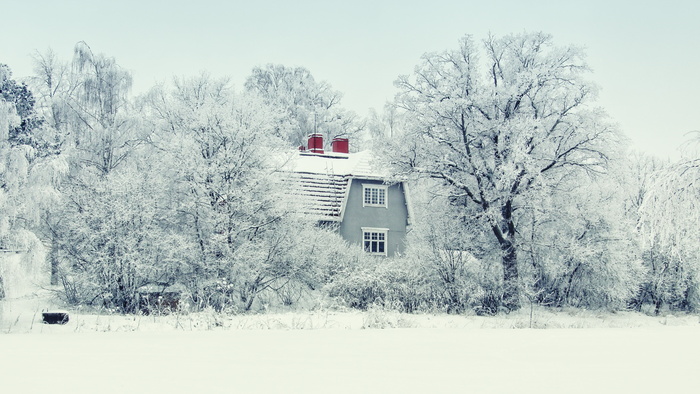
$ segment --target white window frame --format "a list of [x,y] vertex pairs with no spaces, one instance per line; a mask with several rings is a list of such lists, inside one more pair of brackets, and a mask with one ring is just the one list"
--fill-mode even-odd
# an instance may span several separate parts
[[[362,227],[362,247],[365,252],[372,255],[384,256],[388,256],[388,242],[389,228],[380,228]],[[372,251],[372,244],[374,241],[377,244],[376,251]],[[379,252],[380,246],[379,248],[380,243],[383,243],[383,252]],[[374,239],[372,239],[372,234],[376,234],[378,236]],[[369,239],[364,238],[369,234]],[[365,242],[369,242],[368,246]]]
[[[388,208],[388,185],[374,184],[363,184],[362,193],[363,207],[377,207]],[[383,191],[384,197],[384,203],[377,203],[375,204],[367,201],[366,196],[366,189],[375,189]],[[379,200],[379,193],[378,198]]]

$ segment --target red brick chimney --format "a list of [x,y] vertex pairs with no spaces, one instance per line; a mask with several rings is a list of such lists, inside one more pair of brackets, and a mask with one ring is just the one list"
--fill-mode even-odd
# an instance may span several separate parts
[[315,133],[308,136],[308,149],[311,153],[324,154],[323,141],[323,135],[319,133]]
[[337,153],[343,153],[348,154],[349,152],[349,142],[348,138],[345,138],[337,137],[332,140],[332,152]]

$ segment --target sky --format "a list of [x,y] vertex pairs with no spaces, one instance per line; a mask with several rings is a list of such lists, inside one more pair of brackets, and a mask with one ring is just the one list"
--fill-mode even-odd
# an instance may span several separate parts
[[143,93],[158,82],[168,82],[174,76],[194,76],[206,71],[214,77],[228,76],[239,90],[253,67],[271,63],[307,67],[317,80],[325,81],[344,94],[341,105],[364,116],[370,107],[378,110],[397,93],[393,83],[399,75],[412,73],[422,54],[458,48],[458,40],[468,33],[479,41],[490,33],[499,36],[512,33],[542,31],[552,35],[556,45],[575,45],[585,48],[589,65],[594,70],[590,77],[600,88],[598,102],[630,140],[634,149],[664,158],[678,158],[678,148],[690,139],[689,132],[700,129],[698,110],[700,86],[700,2],[693,0],[643,1],[596,0],[563,2],[546,0],[416,1],[361,0],[338,2],[329,0],[265,1],[162,1],[34,0],[0,4],[0,62],[9,65],[16,79],[32,74],[32,54],[51,48],[61,59],[70,60],[75,43],[85,41],[95,52],[114,57],[121,66],[133,73],[135,94]]

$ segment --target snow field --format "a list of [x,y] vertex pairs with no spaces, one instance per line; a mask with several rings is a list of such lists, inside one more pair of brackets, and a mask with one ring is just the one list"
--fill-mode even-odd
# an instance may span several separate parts
[[678,391],[693,392],[700,384],[697,372],[700,362],[700,326],[697,315],[651,317],[635,313],[606,314],[574,310],[554,312],[544,308],[535,310],[532,326],[551,329],[526,329],[530,324],[528,311],[493,317],[440,315],[408,315],[387,311],[349,312],[327,311],[238,315],[231,316],[208,312],[187,315],[147,316],[97,315],[71,311],[71,321],[65,325],[41,325],[41,312],[32,313],[29,305],[15,303],[5,309],[0,338],[0,392],[33,393],[335,393],[434,393],[453,392],[476,393],[661,393]]
[[350,330],[342,329],[305,330],[258,330],[79,333],[55,333],[44,335],[0,335],[0,386],[3,392],[132,393],[434,393],[454,392],[475,393],[659,393],[679,391],[691,392],[698,387],[699,327],[659,327],[653,328],[619,329],[518,330],[502,329],[421,329]]

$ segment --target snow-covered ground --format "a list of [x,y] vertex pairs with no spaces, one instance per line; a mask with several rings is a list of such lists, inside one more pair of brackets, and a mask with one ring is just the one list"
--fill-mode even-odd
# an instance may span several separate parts
[[633,313],[604,314],[591,312],[535,310],[533,326],[547,329],[529,329],[529,311],[494,317],[431,315],[408,315],[377,310],[364,313],[325,311],[228,316],[207,312],[180,316],[125,316],[71,312],[71,321],[65,326],[40,324],[40,311],[31,312],[32,300],[5,305],[0,336],[0,392],[119,393],[435,393],[453,392],[476,393],[643,393],[696,392],[700,384],[700,324],[694,315],[654,317]]
[[695,392],[699,386],[700,330],[695,326],[624,329],[560,329],[542,330],[425,328],[368,330],[344,329],[278,330],[155,331],[91,333],[56,332],[44,335],[13,334],[0,336],[0,388],[1,392],[120,393],[439,393],[453,392],[474,393],[646,393]]

